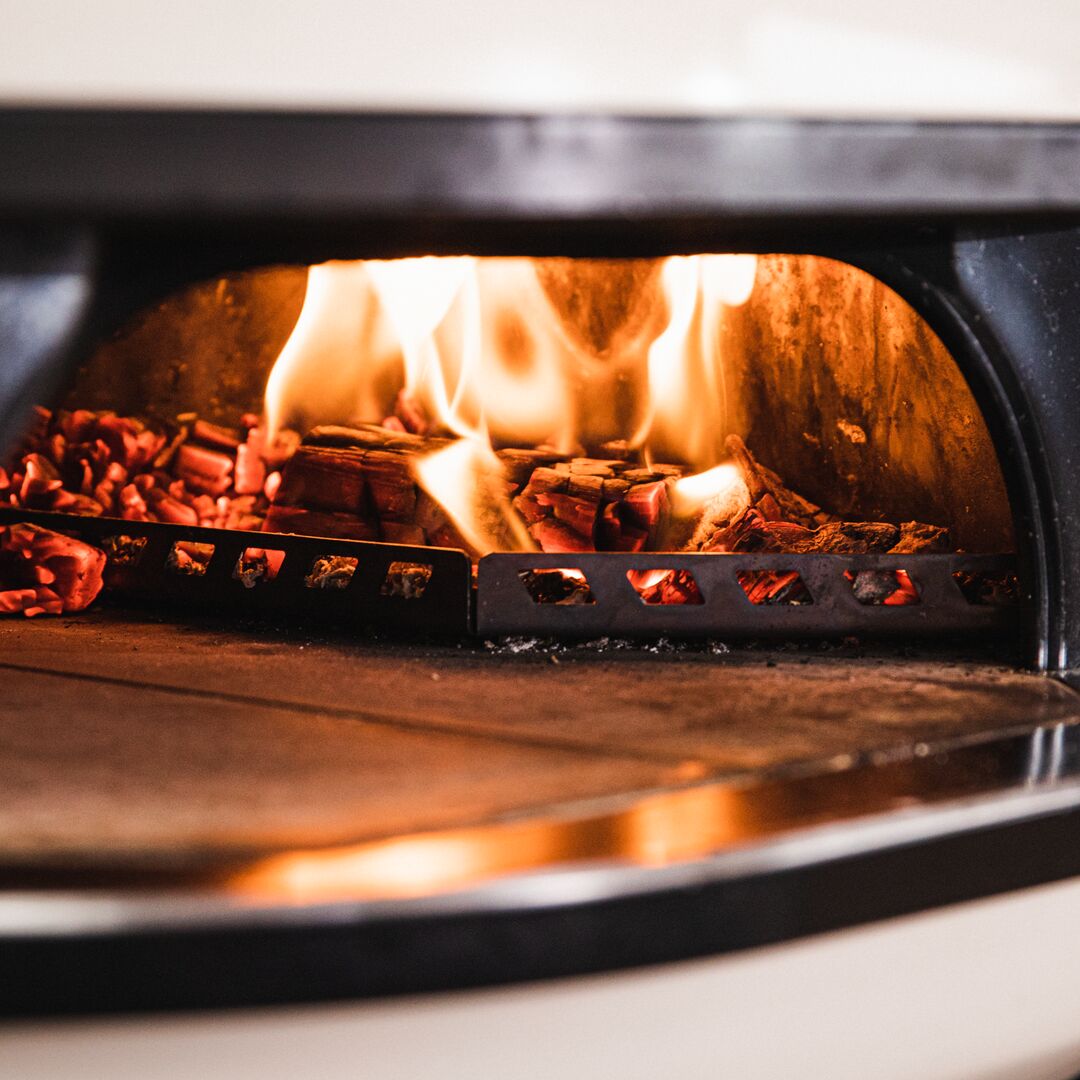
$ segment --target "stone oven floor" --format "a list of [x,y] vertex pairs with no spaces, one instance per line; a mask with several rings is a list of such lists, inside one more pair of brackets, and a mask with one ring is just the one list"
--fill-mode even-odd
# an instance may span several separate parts
[[1080,718],[1080,696],[1060,683],[985,660],[837,647],[823,651],[545,648],[539,645],[411,644],[310,633],[310,629],[236,625],[102,609],[76,618],[0,621],[0,867],[203,868],[299,848],[325,848],[429,832],[573,814],[585,806],[723,779],[835,771],[862,761],[935,753],[1000,732]]

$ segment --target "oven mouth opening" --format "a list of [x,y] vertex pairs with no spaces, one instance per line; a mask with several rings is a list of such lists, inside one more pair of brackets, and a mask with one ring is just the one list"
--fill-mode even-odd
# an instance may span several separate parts
[[1011,513],[990,435],[960,369],[928,325],[891,289],[852,265],[817,256],[720,254],[649,259],[432,257],[265,268],[194,285],[137,316],[89,357],[59,408],[46,411],[0,477],[3,522],[22,521],[76,535],[106,553],[105,583],[118,595],[241,613],[294,614],[330,622],[450,634],[764,638],[998,636],[1016,632],[1019,595]]

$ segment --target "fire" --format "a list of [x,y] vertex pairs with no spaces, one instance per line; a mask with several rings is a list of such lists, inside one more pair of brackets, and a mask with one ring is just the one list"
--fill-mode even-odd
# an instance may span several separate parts
[[461,534],[474,550],[481,553],[507,549],[534,550],[534,545],[521,520],[513,513],[503,487],[500,462],[485,442],[474,438],[462,438],[443,450],[422,458],[414,469],[421,486],[440,502]]
[[668,259],[662,270],[662,285],[670,313],[669,323],[648,350],[649,410],[634,442],[644,446],[647,459],[679,460],[702,469],[714,464],[722,454],[723,438],[729,433],[726,386],[718,335],[724,307],[745,304],[752,292],[757,257],[736,255],[679,257]]
[[543,261],[518,258],[433,257],[331,263],[311,267],[303,310],[267,381],[265,400],[266,425],[271,435],[287,424],[305,430],[326,423],[382,423],[405,407],[414,426],[457,440],[415,462],[416,481],[443,508],[463,538],[478,552],[534,549],[534,541],[507,499],[499,448],[544,448],[562,456],[610,456],[600,448],[618,442],[644,462],[674,462],[700,472],[673,485],[674,516],[687,515],[714,499],[739,497],[737,469],[723,463],[728,422],[721,331],[725,310],[750,298],[756,267],[756,256],[705,255],[669,258],[630,295],[617,296],[602,309],[575,279],[560,280]]
[[724,463],[706,471],[679,479],[672,485],[673,495],[673,509],[677,516],[688,518],[698,515],[706,505],[719,504],[723,517],[733,518],[737,511],[751,502],[749,492],[739,469],[733,463]]
[[[469,380],[459,375],[456,386],[451,386],[435,332],[443,322],[467,279],[471,280],[472,259],[425,257],[389,261],[369,261],[365,267],[379,302],[400,346],[404,363],[404,385],[411,397],[421,402],[453,432],[464,437],[478,437],[479,433],[467,419],[461,397],[469,388]],[[467,368],[476,362],[475,342],[469,341],[462,344],[461,356]]]
[[[264,404],[267,426],[271,435],[290,424],[304,431],[318,423],[346,422],[354,416],[372,416],[378,409],[380,384],[397,374],[392,371],[395,345],[378,310],[367,267],[364,263],[330,263],[309,268],[305,301],[293,331],[272,368],[266,386]],[[356,356],[363,356],[363,363],[353,362]]]

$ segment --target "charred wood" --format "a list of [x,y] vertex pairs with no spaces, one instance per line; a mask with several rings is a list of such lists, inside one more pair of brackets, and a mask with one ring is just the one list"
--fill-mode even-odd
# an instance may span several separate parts
[[[440,505],[418,486],[413,467],[417,458],[446,448],[450,440],[372,425],[320,427],[309,433],[285,470],[264,527],[273,531],[307,532],[327,524],[322,515],[333,515],[334,536],[386,539],[393,542],[470,548]],[[667,482],[684,471],[678,466],[643,467],[626,461],[581,457],[566,460],[549,450],[512,448],[496,451],[509,498],[539,549],[550,552],[639,551],[655,545],[666,525],[668,513]]]

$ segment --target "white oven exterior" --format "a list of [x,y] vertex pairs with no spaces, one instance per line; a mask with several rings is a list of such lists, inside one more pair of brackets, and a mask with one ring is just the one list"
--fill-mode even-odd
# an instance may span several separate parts
[[1066,121],[1080,119],[1080,67],[1076,63],[1080,7],[1063,1],[1018,5],[1009,0],[911,0],[903,5],[876,0],[855,4],[847,0],[671,0],[661,4],[638,0],[517,0],[467,0],[453,5],[427,0],[311,0],[301,6],[279,1],[224,4],[206,0],[157,5],[133,0],[4,0],[0,5],[0,104],[80,104],[553,113],[570,112],[665,115],[733,115]]
[[[1017,5],[1010,0],[851,2],[844,0],[667,0],[662,4],[628,0],[468,0],[455,4],[394,0],[223,3],[200,0],[155,5],[135,0],[0,0],[0,105],[74,105],[735,116],[754,115],[945,120],[1080,121],[1080,4]],[[1067,1079],[1080,1069],[1074,1002],[1080,994],[1080,962],[1073,925],[1080,906],[1080,884],[1067,883],[717,960],[573,981],[428,999],[193,1018],[146,1018],[13,1026],[0,1035],[0,1074],[26,1078],[231,1076],[406,1077],[437,1067],[442,1075],[521,1077],[631,1077],[766,1076]]]
[[796,1076],[827,1080],[1070,1080],[1080,1066],[1080,1037],[1075,1020],[1080,984],[1080,941],[1074,931],[1080,885],[1074,880],[788,944],[658,968],[499,989],[371,1002],[191,1015],[16,1024],[0,1035],[0,1075],[28,1080],[107,1076],[112,1080],[185,1080],[193,1076],[249,1080],[317,1077],[321,1080],[408,1080],[437,1074],[443,1080],[572,1080],[730,1077],[751,1080]]

